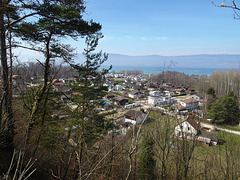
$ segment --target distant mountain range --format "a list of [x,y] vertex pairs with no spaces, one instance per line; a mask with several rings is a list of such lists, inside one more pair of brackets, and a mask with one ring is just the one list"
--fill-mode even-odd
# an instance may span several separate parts
[[[179,68],[209,68],[230,69],[239,69],[240,67],[240,54],[213,54],[215,55],[207,54],[193,55],[171,56],[152,55],[140,56],[131,56],[119,54],[114,54],[110,53],[108,57],[108,60],[102,65],[107,65],[120,66],[143,67],[167,67],[172,63],[170,62],[174,62],[174,65],[170,65]],[[83,57],[80,53],[78,57],[75,62],[79,62],[77,59],[85,60],[84,59]]]
[[114,66],[130,66],[141,67],[145,66],[154,67],[158,66],[161,67],[165,66],[166,67],[170,65],[172,61],[173,62],[175,67],[192,68],[225,68],[223,69],[239,68],[240,66],[240,54],[238,55],[219,54],[213,55],[204,54],[202,55],[195,55],[173,56],[162,56],[158,55],[136,56],[132,56],[117,54],[109,54],[109,58],[108,59],[104,64],[104,65],[108,65],[112,64]]
[[[108,60],[103,64],[106,65],[120,66],[143,67],[167,67],[171,64],[170,61],[174,62],[174,67],[179,68],[209,68],[230,69],[235,68],[239,69],[240,67],[240,54],[216,54],[212,55],[208,54],[193,55],[171,56],[152,55],[142,56],[131,56],[119,54],[114,54],[110,53],[109,56]],[[22,53],[22,58],[20,59],[27,61],[34,61],[35,58],[42,59],[40,55],[38,57],[36,54],[31,56],[27,54]],[[84,62],[84,58],[82,54],[78,54],[78,57],[76,57],[75,62],[80,63]]]

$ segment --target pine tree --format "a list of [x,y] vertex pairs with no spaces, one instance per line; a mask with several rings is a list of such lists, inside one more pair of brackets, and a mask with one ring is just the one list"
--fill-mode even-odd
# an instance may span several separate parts
[[[91,35],[86,38],[86,42],[87,46],[83,54],[86,60],[83,64],[70,64],[78,72],[78,76],[76,78],[76,83],[72,85],[72,92],[76,92],[76,95],[72,99],[73,102],[78,105],[77,112],[78,116],[80,115],[82,121],[86,121],[88,125],[91,124],[96,127],[91,130],[87,132],[90,134],[99,134],[104,128],[104,122],[103,117],[100,116],[96,110],[97,106],[103,105],[102,97],[106,95],[107,89],[103,84],[105,79],[105,74],[108,73],[111,68],[107,69],[99,69],[102,64],[106,61],[108,57],[107,54],[101,52],[97,53],[94,53],[95,49],[98,44],[99,39],[103,37],[101,34]],[[96,132],[92,132],[93,129]]]
[[214,89],[211,87],[208,89],[207,90],[207,94],[210,95],[214,98],[216,98],[216,94]]
[[39,62],[43,67],[44,70],[43,75],[43,82],[35,94],[34,101],[29,109],[29,117],[26,135],[26,147],[29,143],[33,127],[34,127],[38,120],[40,124],[44,125],[46,121],[46,110],[49,94],[51,90],[51,66],[58,57],[66,62],[69,62],[73,60],[73,48],[68,44],[63,43],[62,39],[68,37],[76,40],[80,37],[86,36],[101,31],[101,25],[92,21],[88,21],[84,20],[82,15],[85,11],[84,0],[67,1],[69,0],[57,1],[44,0],[42,1],[32,1],[26,6],[31,12],[36,13],[37,18],[32,21],[24,21],[13,29],[14,34],[28,43],[26,47],[21,46],[21,47],[42,53],[44,57],[43,62]]
[[231,124],[235,124],[239,122],[239,110],[237,97],[235,96],[233,92],[229,93],[231,94],[226,95],[217,102],[213,104],[212,105],[208,113],[208,117],[213,119],[213,122],[221,124],[224,123]]
[[100,70],[100,66],[107,60],[107,54],[101,52],[97,53],[94,53],[95,49],[98,44],[98,40],[103,36],[101,34],[91,35],[86,38],[86,42],[87,46],[83,53],[86,60],[83,64],[70,64],[78,73],[75,83],[71,85],[72,93],[72,101],[74,105],[77,105],[77,108],[73,111],[72,116],[72,120],[68,122],[69,132],[73,138],[77,145],[76,154],[78,154],[78,168],[80,173],[79,178],[85,173],[87,173],[86,166],[85,167],[85,171],[83,171],[83,163],[86,162],[86,159],[91,162],[88,158],[89,147],[92,147],[92,144],[96,141],[98,137],[105,135],[112,125],[110,121],[105,120],[104,116],[103,116],[96,111],[97,106],[103,105],[102,97],[107,94],[107,88],[103,86],[104,80],[104,75],[112,68]]
[[[20,43],[15,47],[22,47],[42,53],[45,58],[44,62],[40,64],[44,65],[44,82],[42,88],[39,89],[35,102],[30,113],[29,128],[26,136],[30,136],[28,132],[29,132],[35,121],[41,103],[46,104],[44,101],[44,94],[47,94],[49,90],[48,83],[50,79],[49,75],[50,73],[50,63],[57,57],[68,61],[72,60],[72,49],[70,45],[61,43],[61,38],[70,37],[76,40],[81,37],[98,32],[101,28],[101,25],[92,21],[84,20],[82,15],[85,11],[84,0],[76,0],[70,1],[66,0],[56,1],[58,0],[28,1],[12,1],[0,0],[0,37],[2,77],[2,95],[0,103],[0,129],[5,128],[11,142],[10,141],[12,152],[13,150],[13,128],[11,102],[12,97],[11,97],[9,86],[8,63],[6,40],[6,33],[9,31],[23,40],[29,42],[29,46],[24,46]],[[26,19],[34,15],[31,19]]]

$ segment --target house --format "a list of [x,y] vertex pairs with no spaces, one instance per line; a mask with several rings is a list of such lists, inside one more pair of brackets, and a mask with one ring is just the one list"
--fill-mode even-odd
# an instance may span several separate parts
[[114,77],[117,78],[123,78],[124,76],[124,74],[122,73],[118,73],[114,74]]
[[163,86],[167,87],[168,86],[172,86],[172,83],[163,83]]
[[192,98],[190,99],[181,100],[180,102],[180,105],[186,109],[186,110],[190,110],[197,109],[199,105],[199,101],[195,99]]
[[107,73],[106,75],[105,73],[105,78],[114,78],[114,77],[113,73]]
[[177,89],[175,90],[176,94],[181,95],[186,94],[186,91],[183,89]]
[[125,121],[126,123],[130,123],[134,125],[142,123],[145,119],[146,118],[146,114],[142,112],[134,110],[130,110],[126,113],[125,114]]
[[212,129],[208,127],[204,127],[203,126],[202,131],[211,132]]
[[111,88],[109,88],[109,91],[123,91],[123,86],[121,85],[116,85]]
[[203,128],[201,131],[201,125],[192,118],[195,116],[189,116],[186,120],[182,122],[177,124],[174,131],[175,136],[180,137],[184,137],[188,139],[195,139],[196,142],[202,145],[210,146],[213,145],[217,145],[218,139],[218,134],[210,132],[209,133],[209,128]]
[[194,94],[192,95],[188,95],[190,96],[186,99],[194,99],[200,101],[200,97]]
[[56,82],[54,83],[53,84],[53,90],[57,92],[69,92],[70,90],[71,89],[62,82]]
[[171,97],[169,96],[165,96],[161,95],[163,96],[148,96],[148,104],[150,104],[156,106],[160,106],[169,105],[171,102]]
[[195,90],[193,89],[188,89],[190,88],[186,89],[186,93],[190,94],[194,94],[195,92]]
[[115,105],[126,105],[128,103],[128,99],[121,97],[114,97],[113,100]]
[[111,81],[107,81],[102,85],[108,87],[114,86],[113,85],[113,83]]
[[133,79],[136,81],[140,81],[141,79],[141,77],[139,76],[135,76]]
[[64,84],[69,85],[75,82],[76,82],[75,78],[63,78],[65,79],[61,78],[63,79],[58,79],[64,83]]
[[151,96],[160,96],[164,94],[160,91],[150,91],[149,94]]
[[35,81],[37,82],[32,82],[28,85],[26,86],[29,87],[39,87],[41,84],[41,82]]
[[191,139],[192,139],[197,136],[200,132],[200,124],[196,122],[193,118],[193,116],[189,116],[186,120],[182,122],[177,124],[175,127],[175,128],[174,132],[175,136],[180,137],[185,137]]
[[163,92],[166,94],[164,95],[169,96],[175,96],[175,93],[176,92],[167,90]]
[[141,105],[140,103],[131,103],[133,104],[128,104],[123,107],[126,109],[130,109],[138,107],[142,106]]
[[136,98],[140,98],[144,96],[144,93],[143,93],[139,91],[133,91],[131,92],[127,95],[131,98],[135,99]]
[[200,134],[196,139],[196,141],[200,144],[208,146],[215,145],[217,145],[218,141],[218,134],[206,131],[204,131],[202,130]]

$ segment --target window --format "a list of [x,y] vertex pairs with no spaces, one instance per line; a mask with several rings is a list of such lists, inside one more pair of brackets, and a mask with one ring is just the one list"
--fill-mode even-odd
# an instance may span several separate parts
[[190,129],[190,127],[188,127],[188,132]]

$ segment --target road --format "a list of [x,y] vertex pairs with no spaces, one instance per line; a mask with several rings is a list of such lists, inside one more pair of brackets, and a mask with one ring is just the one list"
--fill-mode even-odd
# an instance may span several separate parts
[[201,123],[202,126],[209,128],[218,130],[230,133],[238,135],[240,135],[240,131],[228,130],[229,129],[220,128],[216,126],[204,123]]

